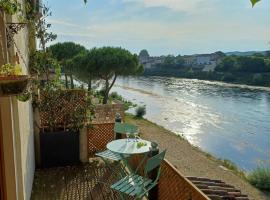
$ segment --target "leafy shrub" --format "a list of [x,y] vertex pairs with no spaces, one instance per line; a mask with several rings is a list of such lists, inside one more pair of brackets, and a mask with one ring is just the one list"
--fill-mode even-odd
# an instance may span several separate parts
[[222,76],[221,81],[229,81],[227,82],[235,81],[236,77],[231,73],[225,73],[223,77]]
[[239,176],[243,178],[245,178],[245,174],[243,170],[239,169],[236,164],[231,161],[227,159],[219,159],[219,160],[222,164],[223,166],[232,171]]
[[116,92],[112,92],[110,95],[110,96],[112,99],[116,99],[120,100],[123,98]]
[[143,117],[146,113],[146,107],[144,106],[140,106],[138,107],[137,107],[135,116],[138,118],[143,118]]
[[259,85],[264,83],[264,82],[263,78],[261,74],[254,74],[252,78],[252,83],[254,84],[258,84]]
[[258,167],[258,168],[254,170],[249,174],[247,178],[250,183],[256,187],[262,190],[265,190],[270,191],[270,168],[268,168]]

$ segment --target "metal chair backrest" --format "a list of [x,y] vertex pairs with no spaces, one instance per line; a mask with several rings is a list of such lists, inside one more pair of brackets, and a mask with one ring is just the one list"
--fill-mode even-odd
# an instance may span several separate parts
[[114,128],[114,132],[117,133],[125,134],[126,133],[131,133],[131,134],[139,132],[138,131],[138,127],[134,125],[126,123],[122,123],[116,122]]
[[150,172],[155,169],[158,168],[157,175],[155,179],[155,180],[152,181],[157,182],[159,178],[161,169],[160,167],[163,160],[164,160],[166,152],[166,150],[165,150],[160,153],[154,156],[147,161],[144,169],[145,177],[147,177],[149,173]]

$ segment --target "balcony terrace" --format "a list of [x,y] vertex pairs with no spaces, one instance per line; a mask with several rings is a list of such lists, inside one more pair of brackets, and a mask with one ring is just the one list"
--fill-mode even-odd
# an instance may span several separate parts
[[[87,159],[80,163],[70,166],[48,168],[48,169],[43,168],[36,170],[35,178],[32,193],[31,200],[74,200],[80,200],[93,199],[101,200],[120,199],[120,194],[110,188],[110,186],[120,180],[122,172],[128,173],[121,163],[111,162],[110,167],[99,158],[94,157],[95,153],[106,149],[106,144],[113,140],[115,136],[114,129],[114,120],[115,112],[119,112],[120,106],[115,104],[112,109],[107,104],[104,108],[99,106],[96,110],[92,128],[87,129],[85,133],[80,133],[80,149],[85,151],[80,152],[80,157],[85,155]],[[196,179],[196,177],[191,177],[187,178],[165,159],[161,165],[161,175],[157,186],[154,190],[154,195],[149,195],[149,200],[218,200],[222,199],[237,200],[248,200],[247,196],[241,194],[240,190],[235,190],[235,188],[217,180],[213,180],[207,179],[206,183],[202,182],[204,179]],[[63,124],[65,112],[69,112],[73,109],[72,101],[66,101],[67,95],[63,95],[59,102],[63,102],[63,111],[58,114],[59,124]],[[130,168],[136,169],[142,159],[141,155],[134,155],[129,161]],[[46,127],[47,119],[50,117],[47,112],[40,112],[41,127]],[[50,151],[53,155],[58,148],[52,150],[52,145],[44,145],[43,151]],[[72,100],[77,104],[81,98],[80,95]],[[65,149],[65,154],[68,154],[69,149]],[[63,137],[60,142],[66,140]],[[125,199],[133,199],[126,196]],[[139,170],[140,176],[143,172]],[[79,91],[70,91],[74,93]],[[50,136],[54,137],[50,132]],[[84,95],[81,92],[78,94]],[[45,134],[41,132],[40,135]]]

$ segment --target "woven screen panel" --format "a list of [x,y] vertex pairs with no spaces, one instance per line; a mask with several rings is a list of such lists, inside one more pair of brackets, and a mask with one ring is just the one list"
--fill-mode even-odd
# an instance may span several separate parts
[[[66,125],[68,121],[68,118],[69,114],[74,112],[79,106],[83,106],[86,105],[86,92],[83,90],[62,90],[57,94],[59,95],[57,101],[48,101],[48,99],[51,95],[45,92],[41,92],[40,95],[40,103],[41,105],[45,103],[50,103],[51,110],[53,111],[54,117],[56,121],[55,124],[56,124],[58,128],[65,128]],[[41,128],[45,128],[49,126],[49,121],[48,121],[52,116],[51,117],[52,113],[51,111],[42,110],[44,111],[40,111],[40,124]]]
[[182,200],[208,200],[210,199],[206,196],[194,185],[183,176],[170,164],[166,160],[162,163],[161,170],[162,170],[161,175],[158,186],[159,188],[158,192],[159,194],[159,200],[184,199]]
[[[159,180],[158,189],[158,199],[156,200],[211,200],[206,196],[194,185],[187,179],[176,170],[168,161],[164,160],[162,163],[161,168],[161,175]],[[143,158],[142,156],[134,156],[129,162],[131,166],[135,169]],[[143,166],[139,171],[140,175],[144,174],[143,173]]]
[[101,151],[106,149],[106,147],[107,143],[108,143],[114,139],[114,123],[105,123],[103,124],[93,124],[93,127],[88,129],[88,155],[89,157],[93,157],[96,152]]

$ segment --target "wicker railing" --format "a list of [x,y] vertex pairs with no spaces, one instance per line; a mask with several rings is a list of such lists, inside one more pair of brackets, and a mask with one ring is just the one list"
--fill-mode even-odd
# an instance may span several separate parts
[[106,123],[102,124],[93,124],[92,128],[89,128],[88,130],[87,141],[88,139],[87,145],[88,143],[88,155],[89,157],[93,157],[96,152],[101,151],[106,149],[106,147],[107,143],[108,143],[114,139],[114,123]]
[[161,175],[158,186],[158,200],[171,200],[175,199],[180,200],[210,200],[207,196],[200,191],[196,186],[187,179],[174,167],[166,160],[162,163]]

